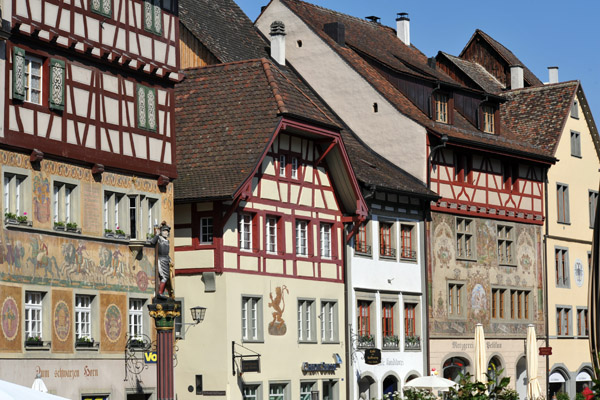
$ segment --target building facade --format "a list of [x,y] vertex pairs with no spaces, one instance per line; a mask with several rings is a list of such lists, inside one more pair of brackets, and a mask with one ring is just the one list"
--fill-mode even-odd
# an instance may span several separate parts
[[156,373],[153,366],[144,367],[142,352],[132,350],[135,339],[149,346],[153,336],[146,305],[155,290],[154,250],[143,245],[161,219],[173,224],[173,186],[168,182],[176,177],[173,102],[174,79],[178,79],[177,1],[154,2],[133,0],[57,3],[53,1],[7,1],[2,2],[2,23],[11,33],[2,46],[2,119],[0,132],[3,221],[1,232],[0,297],[2,308],[1,362],[12,367],[0,370],[0,379],[30,387],[38,373],[51,393],[74,399],[152,399],[156,389]]

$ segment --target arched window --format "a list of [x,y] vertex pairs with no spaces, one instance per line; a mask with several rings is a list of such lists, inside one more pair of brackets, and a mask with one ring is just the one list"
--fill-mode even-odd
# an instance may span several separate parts
[[527,395],[527,372],[526,368],[527,366],[526,357],[522,356],[518,361],[516,365],[516,370],[517,374],[515,383],[515,387],[520,399],[525,399]]
[[460,380],[461,375],[463,375],[468,371],[469,363],[466,359],[459,357],[453,357],[446,360],[443,365],[443,377],[457,382]]
[[389,375],[384,379],[383,384],[383,389],[384,399],[386,394],[391,394],[396,391],[398,391],[398,381],[396,377],[392,375]]
[[364,376],[358,381],[359,395],[359,399],[371,399],[377,396],[374,379],[369,376]]
[[582,393],[585,388],[587,387],[591,389],[592,383],[592,374],[591,370],[583,369],[577,374],[576,379],[576,393]]
[[567,393],[568,383],[569,378],[564,372],[558,369],[554,369],[550,374],[548,378],[549,386],[549,395],[551,400],[557,393],[562,392]]
[[500,380],[503,367],[500,360],[497,356],[493,356],[490,360],[488,364],[487,371],[488,376],[490,381],[494,382],[489,390],[491,390],[498,384]]

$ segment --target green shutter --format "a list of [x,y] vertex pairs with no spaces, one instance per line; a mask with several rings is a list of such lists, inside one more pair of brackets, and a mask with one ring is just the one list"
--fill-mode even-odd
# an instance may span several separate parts
[[90,0],[90,9],[91,11],[105,16],[110,18],[112,15],[112,0]]
[[102,14],[104,14],[106,16],[111,17],[112,15],[112,0],[103,0],[102,3]]
[[147,129],[154,131],[156,131],[157,126],[156,97],[156,93],[155,89],[151,88],[146,88],[146,96],[147,100],[146,104],[147,108]]
[[51,59],[49,69],[50,76],[49,83],[49,109],[64,110],[65,84],[65,62],[61,60]]
[[25,100],[26,92],[26,74],[25,51],[17,47],[13,47],[13,68],[12,85],[13,99]]
[[147,89],[142,85],[137,85],[136,91],[137,103],[137,111],[138,127],[145,129],[147,128],[147,107],[146,100],[147,96],[146,93]]
[[162,34],[162,15],[161,0],[153,0],[153,29],[154,33],[158,34]]
[[154,24],[153,21],[153,5],[152,0],[144,0],[144,28],[149,31],[151,32],[155,31],[153,29]]

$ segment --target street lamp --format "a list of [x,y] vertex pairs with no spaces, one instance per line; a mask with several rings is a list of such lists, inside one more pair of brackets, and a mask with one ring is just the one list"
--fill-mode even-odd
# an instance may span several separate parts
[[196,326],[204,320],[206,311],[205,307],[196,306],[191,308],[190,309],[191,314]]

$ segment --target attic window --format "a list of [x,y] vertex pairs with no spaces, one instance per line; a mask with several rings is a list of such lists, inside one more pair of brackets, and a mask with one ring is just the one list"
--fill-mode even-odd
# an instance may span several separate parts
[[577,119],[579,118],[579,113],[578,104],[577,100],[574,100],[571,109],[571,117]]
[[449,98],[447,94],[440,93],[436,93],[434,96],[434,106],[435,116],[434,114],[435,121],[445,123],[449,123],[448,112],[448,108]]
[[378,112],[378,105],[376,101],[374,104],[373,102],[373,112],[376,113]]
[[482,107],[482,128],[483,132],[492,134],[495,133],[495,128],[494,117],[495,111],[492,106],[487,105]]
[[302,41],[303,40],[298,40],[297,43],[297,47],[300,48],[301,48],[303,44]]

